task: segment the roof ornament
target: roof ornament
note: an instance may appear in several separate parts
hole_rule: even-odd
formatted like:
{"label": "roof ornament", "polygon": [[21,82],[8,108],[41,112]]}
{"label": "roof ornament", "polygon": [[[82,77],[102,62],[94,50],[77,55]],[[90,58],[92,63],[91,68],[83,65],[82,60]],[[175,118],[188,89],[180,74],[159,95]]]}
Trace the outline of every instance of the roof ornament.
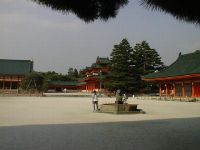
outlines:
{"label": "roof ornament", "polygon": [[181,52],[179,52],[179,58],[181,56]]}
{"label": "roof ornament", "polygon": [[195,53],[199,53],[200,51],[200,50],[196,50]]}

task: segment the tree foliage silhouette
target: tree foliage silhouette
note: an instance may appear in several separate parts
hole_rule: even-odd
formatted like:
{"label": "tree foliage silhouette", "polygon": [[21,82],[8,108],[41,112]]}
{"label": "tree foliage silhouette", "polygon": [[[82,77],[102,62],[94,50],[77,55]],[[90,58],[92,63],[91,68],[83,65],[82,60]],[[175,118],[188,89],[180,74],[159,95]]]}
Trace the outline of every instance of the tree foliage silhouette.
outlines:
{"label": "tree foliage silhouette", "polygon": [[84,20],[86,22],[88,22],[96,20],[96,19],[107,20],[116,16],[119,9],[128,3],[128,0],[31,0],[37,3],[51,8],[54,10],[60,11],[66,14],[70,12],[74,13],[76,15],[80,18]]}
{"label": "tree foliage silhouette", "polygon": [[[107,20],[116,16],[119,9],[126,5],[127,5],[129,0],[31,0],[37,3],[51,8],[54,10],[60,11],[64,13],[65,14],[70,13],[70,12],[75,14],[86,22],[90,22],[96,20],[96,19]],[[149,8],[153,10],[158,10],[166,12],[171,14],[178,19],[180,19],[189,22],[200,24],[200,16],[199,1],[195,0],[138,0],[139,3],[147,8]]]}

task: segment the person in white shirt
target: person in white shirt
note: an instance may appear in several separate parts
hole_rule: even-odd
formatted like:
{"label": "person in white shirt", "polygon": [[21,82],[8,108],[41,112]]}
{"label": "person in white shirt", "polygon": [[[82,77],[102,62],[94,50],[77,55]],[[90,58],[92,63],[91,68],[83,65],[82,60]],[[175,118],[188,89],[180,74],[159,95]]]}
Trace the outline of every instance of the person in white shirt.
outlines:
{"label": "person in white shirt", "polygon": [[92,101],[94,110],[95,112],[95,104],[96,106],[96,110],[99,110],[98,105],[98,96],[96,91],[92,92],[94,93],[92,97]]}
{"label": "person in white shirt", "polygon": [[124,102],[122,103],[126,103],[128,99],[128,97],[125,92],[123,95],[122,101]]}

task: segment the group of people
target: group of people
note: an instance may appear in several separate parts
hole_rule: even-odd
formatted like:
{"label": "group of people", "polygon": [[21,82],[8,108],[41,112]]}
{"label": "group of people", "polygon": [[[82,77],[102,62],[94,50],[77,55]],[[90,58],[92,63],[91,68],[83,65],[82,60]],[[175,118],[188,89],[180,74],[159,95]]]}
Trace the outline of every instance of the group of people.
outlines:
{"label": "group of people", "polygon": [[123,104],[127,102],[128,98],[128,97],[125,92],[123,94],[122,92],[119,88],[116,92],[116,99],[115,103],[118,104]]}
{"label": "group of people", "polygon": [[[119,88],[116,92],[116,99],[115,103],[118,104],[123,104],[127,102],[128,98],[128,97],[125,92],[123,94]],[[93,107],[94,111],[97,110],[99,110],[98,101],[99,94],[97,94],[97,93],[94,89],[92,99]]]}

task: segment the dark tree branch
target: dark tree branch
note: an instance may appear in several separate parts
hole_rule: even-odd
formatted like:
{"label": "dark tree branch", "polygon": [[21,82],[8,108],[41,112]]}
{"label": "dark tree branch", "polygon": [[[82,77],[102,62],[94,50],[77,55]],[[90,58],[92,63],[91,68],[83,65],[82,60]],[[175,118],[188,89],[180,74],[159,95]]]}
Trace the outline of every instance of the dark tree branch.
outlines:
{"label": "dark tree branch", "polygon": [[[119,9],[124,6],[127,5],[129,0],[31,0],[37,3],[51,8],[54,10],[60,11],[66,14],[70,12],[75,14],[80,18],[87,22],[90,22],[96,20],[96,19],[107,20],[116,16]],[[199,1],[197,0],[136,0],[141,2],[141,4],[147,8],[150,8],[154,10],[160,10],[171,14],[178,19],[183,20],[189,22],[200,24],[200,16]]]}
{"label": "dark tree branch", "polygon": [[75,14],[80,18],[87,22],[93,21],[97,19],[105,20],[109,20],[108,19],[116,16],[119,9],[128,3],[128,0],[32,0],[39,4],[52,8],[53,10],[57,10],[62,12],[65,14],[71,12]]}
{"label": "dark tree branch", "polygon": [[154,10],[160,10],[171,14],[178,19],[193,23],[200,24],[200,16],[199,1],[197,0],[141,0],[142,5],[143,5],[148,8],[152,8]]}

